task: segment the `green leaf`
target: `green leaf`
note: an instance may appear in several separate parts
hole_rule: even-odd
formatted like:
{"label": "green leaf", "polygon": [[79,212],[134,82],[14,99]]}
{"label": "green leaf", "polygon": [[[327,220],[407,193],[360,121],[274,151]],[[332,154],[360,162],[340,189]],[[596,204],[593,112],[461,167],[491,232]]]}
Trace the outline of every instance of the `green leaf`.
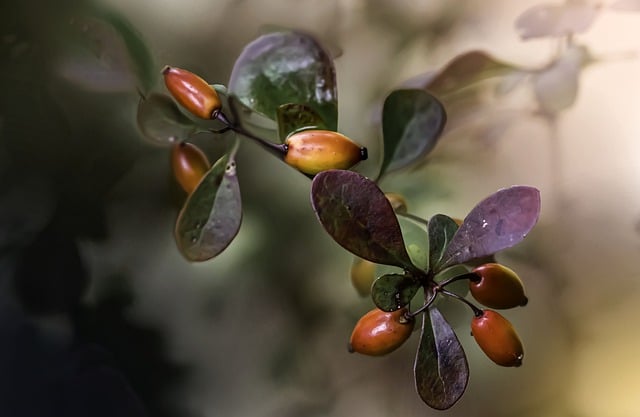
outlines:
{"label": "green leaf", "polygon": [[427,272],[429,268],[429,237],[426,230],[415,222],[404,217],[400,216],[398,219],[401,229],[405,246],[413,264],[420,269]]}
{"label": "green leaf", "polygon": [[294,132],[304,129],[312,128],[326,130],[328,129],[321,117],[311,107],[301,104],[288,103],[278,107],[277,112],[277,118],[280,142],[284,143],[287,137]]}
{"label": "green leaf", "polygon": [[450,409],[459,399],[466,389],[469,373],[468,365],[464,351],[454,331],[437,308],[431,307],[423,316],[422,334],[414,366],[415,383],[418,393],[424,402],[431,407],[440,410]]}
{"label": "green leaf", "polygon": [[239,98],[233,95],[228,96],[229,107],[231,111],[231,117],[234,122],[240,125],[246,130],[251,133],[266,140],[273,141],[277,140],[278,128],[276,122],[255,111],[249,107],[243,104]]}
{"label": "green leaf", "polygon": [[493,254],[499,251],[513,246],[523,240],[527,234],[537,222],[540,211],[540,193],[536,188],[525,186],[514,186],[500,190],[477,204],[468,215],[453,237],[442,258],[442,268],[458,263],[462,263]]}
{"label": "green leaf", "polygon": [[371,289],[371,293],[374,304],[380,309],[384,311],[390,312],[398,310],[409,304],[421,286],[419,282],[410,276],[398,274],[386,274],[375,280]]}
{"label": "green leaf", "polygon": [[236,172],[236,165],[233,159],[223,156],[211,168],[187,200],[179,215],[176,223],[175,234],[178,247],[182,254],[190,261],[203,261],[213,258],[223,251],[237,235],[240,227],[242,216],[241,197]]}
{"label": "green leaf", "polygon": [[311,108],[321,116],[329,130],[337,131],[337,90],[335,72],[332,59],[328,52],[310,35],[293,31],[283,31],[263,35],[246,46],[234,65],[229,84],[229,91],[235,95],[248,107],[274,120],[277,116],[277,110],[280,105],[291,103],[303,104]]}
{"label": "green leaf", "polygon": [[378,178],[391,171],[397,170],[408,166],[427,155],[435,146],[441,134],[446,122],[446,113],[443,106],[436,98],[426,91],[418,89],[394,90],[386,99],[383,106],[382,123],[384,143],[384,155]]}
{"label": "green leaf", "polygon": [[138,107],[137,114],[137,125],[144,137],[155,144],[168,145],[181,140],[187,139],[198,130],[194,122],[183,114],[171,97],[165,94],[156,93],[152,93],[146,97],[141,97]]}
{"label": "green leaf", "polygon": [[311,192],[312,204],[317,217],[327,232],[335,241],[353,254],[376,263],[392,265],[411,270],[416,270],[406,250],[398,220],[387,198],[374,182],[355,172],[343,170],[328,170],[317,174],[312,181]]}
{"label": "green leaf", "polygon": [[441,270],[440,265],[444,252],[458,228],[457,223],[451,218],[442,214],[435,214],[429,221],[428,228],[429,244],[430,252],[429,256],[430,260],[430,264],[433,272],[436,273]]}

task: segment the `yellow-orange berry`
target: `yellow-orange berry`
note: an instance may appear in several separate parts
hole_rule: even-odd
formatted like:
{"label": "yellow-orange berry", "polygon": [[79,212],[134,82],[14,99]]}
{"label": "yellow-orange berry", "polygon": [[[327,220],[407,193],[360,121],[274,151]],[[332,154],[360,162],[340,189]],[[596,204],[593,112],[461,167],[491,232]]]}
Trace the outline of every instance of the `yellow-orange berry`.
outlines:
{"label": "yellow-orange berry", "polygon": [[414,318],[407,316],[408,309],[404,308],[391,312],[386,312],[376,308],[363,315],[354,328],[350,339],[349,348],[350,351],[373,356],[380,356],[391,352],[399,347],[408,339],[412,332],[415,324]]}
{"label": "yellow-orange berry", "polygon": [[471,324],[472,333],[477,343],[484,353],[494,362],[499,365],[509,367],[517,367],[521,365],[524,354],[523,345],[511,323],[505,318],[497,312],[490,310],[483,310],[482,315],[473,318]]}
{"label": "yellow-orange berry", "polygon": [[178,68],[166,66],[162,72],[167,89],[171,94],[183,107],[196,116],[205,119],[214,119],[221,106],[221,101],[215,89],[210,86],[207,82],[197,75],[189,71]]}
{"label": "yellow-orange berry", "polygon": [[479,266],[472,270],[478,276],[477,280],[470,280],[469,284],[470,292],[475,299],[482,304],[488,307],[498,309],[506,309],[526,305],[528,301],[524,291],[523,283],[515,272],[502,264],[490,262]]}
{"label": "yellow-orange berry", "polygon": [[189,194],[193,191],[210,168],[210,164],[206,156],[196,145],[186,142],[183,142],[173,145],[171,152],[171,163],[174,176],[177,181],[185,191]]}
{"label": "yellow-orange berry", "polygon": [[291,166],[308,175],[314,175],[322,171],[333,169],[348,169],[368,157],[366,148],[360,146],[347,137],[337,132],[325,130],[304,130],[291,135],[285,140],[286,150],[284,161]]}
{"label": "yellow-orange berry", "polygon": [[351,283],[358,293],[359,295],[364,296],[371,294],[371,287],[375,278],[376,264],[370,261],[355,256],[351,266],[350,273]]}

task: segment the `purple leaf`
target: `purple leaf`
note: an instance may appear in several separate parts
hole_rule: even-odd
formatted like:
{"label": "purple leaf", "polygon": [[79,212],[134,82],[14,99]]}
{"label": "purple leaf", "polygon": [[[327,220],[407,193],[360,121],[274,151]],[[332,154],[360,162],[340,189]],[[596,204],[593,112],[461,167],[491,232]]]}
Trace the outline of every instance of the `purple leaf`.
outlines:
{"label": "purple leaf", "polygon": [[318,174],[313,178],[311,193],[312,204],[317,217],[327,232],[339,244],[352,253],[364,259],[377,263],[397,266],[410,269],[415,269],[406,250],[399,223],[391,205],[383,193],[374,182],[355,172],[342,170],[328,170]]}
{"label": "purple leaf", "polygon": [[451,240],[443,256],[443,267],[465,262],[495,253],[501,250],[509,248],[522,241],[538,220],[540,209],[540,194],[536,188],[525,186],[513,186],[499,191],[480,202],[468,215]]}

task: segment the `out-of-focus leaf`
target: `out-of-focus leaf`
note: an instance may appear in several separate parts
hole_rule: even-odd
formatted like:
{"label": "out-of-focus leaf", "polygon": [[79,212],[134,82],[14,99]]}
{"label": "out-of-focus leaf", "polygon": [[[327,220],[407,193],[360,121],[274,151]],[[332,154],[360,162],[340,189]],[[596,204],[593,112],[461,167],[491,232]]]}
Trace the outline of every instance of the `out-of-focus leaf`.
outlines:
{"label": "out-of-focus leaf", "polygon": [[241,100],[246,106],[275,120],[277,116],[277,110],[280,105],[291,103],[303,104],[311,108],[319,114],[330,130],[337,131],[337,90],[334,65],[331,57],[311,35],[293,31],[282,31],[261,36],[246,46],[234,65],[229,84],[229,91]]}
{"label": "out-of-focus leaf", "polygon": [[610,8],[617,11],[631,11],[635,12],[640,11],[640,0],[618,0],[609,5],[609,9]]}
{"label": "out-of-focus leaf", "polygon": [[313,128],[327,130],[327,127],[321,117],[311,107],[301,104],[290,103],[279,106],[277,110],[277,118],[280,141],[284,143],[286,138],[292,133],[300,129]]}
{"label": "out-of-focus leaf", "polygon": [[444,68],[428,77],[422,79],[423,87],[440,98],[477,82],[494,77],[507,74],[518,69],[512,65],[499,60],[493,57],[484,51],[474,50],[458,55],[448,62]]}
{"label": "out-of-focus leaf", "polygon": [[426,272],[429,268],[429,238],[426,230],[415,222],[403,217],[399,217],[398,219],[407,251],[413,264],[420,269]]}
{"label": "out-of-focus leaf", "polygon": [[111,24],[122,37],[128,52],[128,55],[133,65],[134,72],[137,77],[140,90],[144,93],[148,92],[154,85],[158,76],[152,56],[140,34],[123,16],[112,12],[103,14],[104,19]]}
{"label": "out-of-focus leaf", "polygon": [[431,407],[440,410],[450,409],[459,399],[466,389],[469,374],[468,365],[464,351],[454,331],[437,308],[431,307],[423,316],[422,334],[414,366],[415,381],[418,393],[424,402]]}
{"label": "out-of-focus leaf", "polygon": [[458,226],[454,220],[447,216],[442,214],[436,214],[429,220],[428,227],[429,249],[429,256],[431,268],[435,274],[441,270],[440,265],[445,251],[451,240],[458,228]]}
{"label": "out-of-focus leaf", "polygon": [[516,19],[515,26],[517,31],[522,39],[528,39],[542,37],[558,37],[585,32],[590,28],[598,14],[599,9],[597,3],[580,0],[570,0],[560,4],[542,4],[534,6],[526,10]]}
{"label": "out-of-focus leaf", "polygon": [[553,114],[571,107],[574,103],[578,93],[580,72],[584,63],[588,62],[589,58],[589,52],[585,47],[575,45],[570,47],[556,60],[548,67],[534,75],[533,80],[533,86],[536,98],[543,113],[549,114]]}
{"label": "out-of-focus leaf", "polygon": [[355,255],[375,263],[398,266],[412,270],[416,270],[406,250],[399,224],[393,209],[383,193],[374,182],[355,172],[343,170],[327,170],[316,175],[312,181],[311,194],[312,204],[317,217],[327,232],[336,242]]}
{"label": "out-of-focus leaf", "polygon": [[395,90],[386,99],[384,103],[382,121],[384,144],[384,155],[378,178],[382,177],[385,173],[406,167],[429,153],[435,146],[440,136],[446,122],[446,113],[441,103],[429,93],[423,90],[415,89],[411,90]]}
{"label": "out-of-focus leaf", "polygon": [[478,203],[467,216],[449,243],[442,258],[441,264],[442,268],[459,263],[464,263],[482,257],[493,254],[501,250],[509,248],[522,241],[538,220],[540,209],[540,193],[536,188],[525,186],[514,186],[502,189]]}
{"label": "out-of-focus leaf", "polygon": [[[441,271],[434,276],[434,282],[440,282],[456,276],[467,274],[470,269],[468,266],[459,264]],[[469,281],[465,279],[449,283],[446,287],[447,290],[464,297],[469,291]],[[433,305],[437,305],[443,301],[453,301],[457,303],[457,301],[453,300],[449,297],[438,297]]]}
{"label": "out-of-focus leaf", "polygon": [[193,122],[181,112],[172,98],[165,94],[157,93],[152,93],[146,97],[141,97],[138,107],[137,114],[137,123],[140,130],[146,139],[150,140],[153,144],[169,145],[175,142],[186,139],[196,132],[198,128]]}
{"label": "out-of-focus leaf", "polygon": [[87,90],[98,92],[133,92],[139,89],[145,92],[151,89],[157,76],[151,55],[137,32],[123,17],[113,13],[98,13],[94,15],[82,15],[74,17],[70,23],[72,33],[57,66],[58,73],[64,78]]}
{"label": "out-of-focus leaf", "polygon": [[375,279],[376,264],[370,261],[354,256],[354,258],[350,270],[351,283],[360,296],[368,296],[371,292],[371,287]]}
{"label": "out-of-focus leaf", "polygon": [[234,160],[224,156],[213,165],[187,200],[179,215],[176,223],[175,234],[177,245],[181,253],[190,261],[204,261],[212,258],[219,254],[228,246],[238,233],[242,218],[241,198]]}
{"label": "out-of-focus leaf", "polygon": [[419,282],[410,276],[399,274],[386,274],[375,280],[371,289],[371,293],[374,304],[381,310],[389,312],[396,311],[409,304],[421,286]]}

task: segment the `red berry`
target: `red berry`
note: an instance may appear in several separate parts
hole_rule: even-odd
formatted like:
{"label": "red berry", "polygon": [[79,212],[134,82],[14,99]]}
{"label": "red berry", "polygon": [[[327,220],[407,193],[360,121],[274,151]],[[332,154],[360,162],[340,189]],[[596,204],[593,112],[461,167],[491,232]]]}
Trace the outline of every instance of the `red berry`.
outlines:
{"label": "red berry", "polygon": [[221,102],[216,90],[209,85],[205,80],[193,73],[183,69],[166,66],[162,72],[166,87],[172,95],[183,107],[196,116],[205,119],[211,119],[215,118],[217,112],[221,107]]}
{"label": "red berry", "polygon": [[391,312],[386,312],[376,308],[363,315],[355,326],[350,339],[349,348],[350,351],[373,356],[380,356],[391,352],[403,344],[410,336],[414,328],[415,320],[407,315],[408,310],[404,308]]}
{"label": "red berry", "polygon": [[210,164],[205,154],[196,146],[190,143],[184,142],[173,145],[171,153],[171,163],[175,179],[188,194],[193,192],[203,177],[210,168]]}
{"label": "red berry", "polygon": [[486,263],[473,269],[473,272],[480,278],[477,280],[470,280],[469,285],[472,296],[480,303],[488,307],[498,309],[506,309],[526,305],[528,301],[524,291],[523,283],[515,272],[503,265],[496,263]]}
{"label": "red berry", "polygon": [[505,318],[497,312],[490,310],[483,310],[482,315],[473,318],[471,324],[472,333],[478,345],[489,358],[498,365],[510,367],[517,367],[521,365],[524,354],[522,343],[511,323]]}

